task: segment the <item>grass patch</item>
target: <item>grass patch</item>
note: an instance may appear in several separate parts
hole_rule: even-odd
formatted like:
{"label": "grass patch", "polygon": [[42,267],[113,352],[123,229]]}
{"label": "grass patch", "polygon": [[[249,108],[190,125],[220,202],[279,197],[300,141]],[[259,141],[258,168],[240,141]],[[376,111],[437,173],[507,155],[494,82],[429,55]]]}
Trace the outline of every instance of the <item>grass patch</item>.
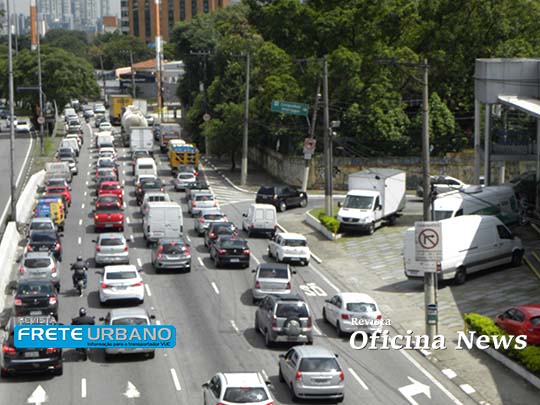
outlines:
{"label": "grass patch", "polygon": [[54,160],[54,156],[62,139],[61,137],[48,137],[48,136],[44,138],[44,145],[45,153],[41,155],[41,148],[39,136],[36,139],[34,147],[34,160],[31,169],[30,174],[34,174],[45,168],[45,164]]}
{"label": "grass patch", "polygon": [[[319,208],[314,208],[309,211],[309,214],[318,219],[320,214],[324,214],[325,212],[325,208],[323,207],[317,207]],[[339,208],[336,203],[333,208],[334,217],[336,217],[339,210]]]}

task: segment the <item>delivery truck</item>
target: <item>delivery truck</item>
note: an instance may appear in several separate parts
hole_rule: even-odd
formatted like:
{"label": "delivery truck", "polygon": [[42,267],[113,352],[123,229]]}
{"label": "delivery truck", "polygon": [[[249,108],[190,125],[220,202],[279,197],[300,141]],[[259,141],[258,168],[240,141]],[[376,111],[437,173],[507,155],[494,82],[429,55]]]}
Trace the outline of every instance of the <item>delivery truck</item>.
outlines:
{"label": "delivery truck", "polygon": [[161,123],[159,129],[159,138],[160,148],[163,153],[167,150],[168,142],[172,139],[181,139],[181,128],[179,124],[171,123]]}
{"label": "delivery truck", "polygon": [[340,208],[337,218],[340,223],[340,229],[344,231],[362,231],[371,234],[378,228],[386,223],[393,225],[398,217],[402,215],[406,200],[405,194],[406,190],[406,173],[400,170],[385,168],[373,168],[350,174],[348,178],[348,192],[343,202],[337,203]]}
{"label": "delivery truck", "polygon": [[132,105],[133,101],[132,97],[128,95],[110,95],[110,120],[111,124],[116,125],[120,124],[121,119],[124,109],[128,106]]}
{"label": "delivery truck", "polygon": [[137,150],[145,150],[151,153],[153,152],[154,140],[152,129],[149,127],[131,127],[130,140],[130,151],[133,152]]}
{"label": "delivery truck", "polygon": [[143,229],[144,237],[148,245],[156,242],[160,239],[165,238],[177,239],[182,238],[183,232],[183,219],[181,206],[176,202],[150,202],[148,205],[148,210],[146,214],[143,218]]}

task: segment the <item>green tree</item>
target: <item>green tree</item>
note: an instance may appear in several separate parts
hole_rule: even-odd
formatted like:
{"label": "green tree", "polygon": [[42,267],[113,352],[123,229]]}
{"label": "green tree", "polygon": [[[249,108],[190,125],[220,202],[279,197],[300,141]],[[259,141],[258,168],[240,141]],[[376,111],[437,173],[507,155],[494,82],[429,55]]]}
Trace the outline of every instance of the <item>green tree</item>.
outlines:
{"label": "green tree", "polygon": [[52,29],[47,32],[41,41],[43,45],[47,44],[64,50],[82,58],[88,58],[87,54],[89,45],[86,32],[80,31],[76,31],[60,29]]}
{"label": "green tree", "polygon": [[99,55],[103,56],[104,69],[110,70],[121,67],[125,67],[130,65],[130,59],[129,50],[133,55],[133,59],[134,63],[150,59],[155,58],[155,51],[150,48],[144,41],[137,37],[122,34],[116,30],[114,33],[109,33],[102,35],[96,37],[92,46],[89,51],[90,58],[95,68],[100,68],[100,62]]}

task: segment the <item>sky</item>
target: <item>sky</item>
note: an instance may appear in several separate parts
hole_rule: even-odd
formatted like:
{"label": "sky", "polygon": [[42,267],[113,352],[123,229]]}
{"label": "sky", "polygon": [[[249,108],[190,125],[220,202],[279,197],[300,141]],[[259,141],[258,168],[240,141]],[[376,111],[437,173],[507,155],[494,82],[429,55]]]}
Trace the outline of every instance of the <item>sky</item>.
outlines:
{"label": "sky", "polygon": [[[18,13],[22,13],[26,15],[29,15],[30,0],[11,0],[12,9]],[[114,15],[120,15],[120,0],[110,0],[111,13]],[[95,1],[99,4],[99,0]]]}

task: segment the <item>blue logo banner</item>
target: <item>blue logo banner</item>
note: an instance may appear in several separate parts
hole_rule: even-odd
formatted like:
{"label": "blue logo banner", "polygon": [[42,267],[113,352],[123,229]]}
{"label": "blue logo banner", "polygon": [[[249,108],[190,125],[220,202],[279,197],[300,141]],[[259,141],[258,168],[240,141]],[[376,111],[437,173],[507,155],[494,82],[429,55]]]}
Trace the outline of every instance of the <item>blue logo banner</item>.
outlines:
{"label": "blue logo banner", "polygon": [[17,325],[14,332],[14,344],[16,348],[139,348],[174,348],[176,343],[176,328],[171,325],[45,325]]}

